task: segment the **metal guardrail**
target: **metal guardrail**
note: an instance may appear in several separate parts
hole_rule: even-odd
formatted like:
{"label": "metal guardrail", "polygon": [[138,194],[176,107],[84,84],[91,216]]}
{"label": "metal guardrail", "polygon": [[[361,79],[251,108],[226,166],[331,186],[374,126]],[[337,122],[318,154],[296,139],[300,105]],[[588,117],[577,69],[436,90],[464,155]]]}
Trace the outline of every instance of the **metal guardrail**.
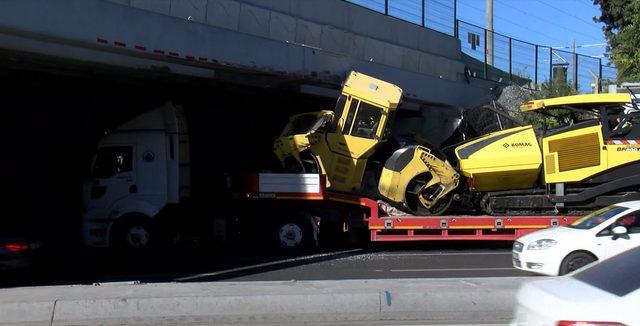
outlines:
{"label": "metal guardrail", "polygon": [[553,79],[566,81],[581,93],[593,92],[596,85],[600,91],[605,90],[607,85],[616,83],[616,67],[604,65],[601,58],[565,51],[512,38],[457,19],[457,0],[345,0],[345,1],[458,38],[468,71],[472,76],[499,82],[519,85],[537,89],[546,81]]}

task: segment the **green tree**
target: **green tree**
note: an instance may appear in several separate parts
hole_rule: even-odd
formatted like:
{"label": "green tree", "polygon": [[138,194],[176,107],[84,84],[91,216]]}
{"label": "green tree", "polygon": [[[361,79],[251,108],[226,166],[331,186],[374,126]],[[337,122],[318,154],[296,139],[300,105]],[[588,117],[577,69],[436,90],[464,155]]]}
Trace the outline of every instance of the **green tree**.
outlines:
{"label": "green tree", "polygon": [[594,0],[594,4],[599,5],[601,9],[601,13],[600,17],[594,17],[595,21],[601,22],[605,25],[603,29],[608,42],[608,55],[616,66],[618,70],[618,82],[631,81],[640,81],[640,0]]}
{"label": "green tree", "polygon": [[[538,112],[531,112],[524,115],[523,118],[524,122],[528,124],[532,124],[535,128],[539,130],[552,128],[556,128],[562,125],[565,125],[570,118],[572,113],[568,110],[562,109],[556,109],[552,110],[546,110],[542,113]],[[560,79],[552,79],[546,81],[541,85],[541,89],[535,95],[536,98],[541,99],[573,95],[577,95],[577,91],[570,82]]]}

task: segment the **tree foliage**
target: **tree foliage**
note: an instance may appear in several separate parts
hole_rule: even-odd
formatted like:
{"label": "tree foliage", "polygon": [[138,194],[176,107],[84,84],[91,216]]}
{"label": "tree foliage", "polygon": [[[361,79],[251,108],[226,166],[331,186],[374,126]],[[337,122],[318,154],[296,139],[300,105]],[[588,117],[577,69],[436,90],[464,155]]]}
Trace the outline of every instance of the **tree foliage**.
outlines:
{"label": "tree foliage", "polygon": [[[568,110],[562,109],[556,109],[552,110],[547,110],[542,113],[538,112],[531,112],[524,115],[523,120],[528,124],[532,124],[536,129],[540,130],[559,127],[566,124],[572,113]],[[536,98],[542,99],[572,95],[576,95],[577,91],[573,86],[573,85],[565,80],[557,79],[546,80],[541,86],[541,90],[536,93]]]}
{"label": "tree foliage", "polygon": [[601,9],[601,13],[600,17],[595,17],[596,21],[604,23],[604,33],[608,43],[608,55],[616,66],[618,70],[618,81],[640,81],[640,1],[636,0],[593,0],[595,5],[599,5]]}

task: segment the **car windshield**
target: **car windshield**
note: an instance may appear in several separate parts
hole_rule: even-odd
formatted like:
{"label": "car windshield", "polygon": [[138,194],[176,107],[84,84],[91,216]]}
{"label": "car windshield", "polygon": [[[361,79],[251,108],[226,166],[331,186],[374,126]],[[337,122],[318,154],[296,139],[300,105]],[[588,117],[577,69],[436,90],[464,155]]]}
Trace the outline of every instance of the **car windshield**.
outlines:
{"label": "car windshield", "polygon": [[283,136],[289,136],[301,134],[313,133],[319,130],[325,126],[331,120],[331,116],[327,114],[324,114],[320,116],[316,113],[310,113],[308,114],[304,114],[294,118],[290,123],[288,127]]}
{"label": "car windshield", "polygon": [[578,229],[590,229],[600,224],[626,210],[628,208],[612,205],[591,213],[579,219],[568,225],[568,227]]}

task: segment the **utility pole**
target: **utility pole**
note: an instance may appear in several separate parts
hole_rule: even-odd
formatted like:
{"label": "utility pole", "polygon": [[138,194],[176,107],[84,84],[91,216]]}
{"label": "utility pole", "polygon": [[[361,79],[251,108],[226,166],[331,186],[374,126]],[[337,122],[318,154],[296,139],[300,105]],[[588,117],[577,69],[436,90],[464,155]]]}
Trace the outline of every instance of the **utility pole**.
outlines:
{"label": "utility pole", "polygon": [[494,37],[493,33],[494,29],[493,18],[493,0],[486,0],[485,11],[485,29],[487,30],[485,43],[485,47],[487,64],[493,66],[494,50],[493,52],[494,46]]}

